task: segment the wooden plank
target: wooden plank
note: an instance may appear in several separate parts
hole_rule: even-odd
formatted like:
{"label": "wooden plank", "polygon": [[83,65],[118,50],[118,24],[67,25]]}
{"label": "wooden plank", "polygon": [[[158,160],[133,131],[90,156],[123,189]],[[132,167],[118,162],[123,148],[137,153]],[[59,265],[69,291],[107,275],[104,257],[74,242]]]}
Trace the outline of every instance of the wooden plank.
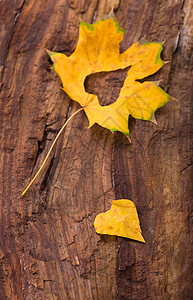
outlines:
{"label": "wooden plank", "polygon": [[[192,33],[193,23],[191,11],[192,7],[191,0],[181,1],[154,1],[150,0],[108,1],[97,0],[83,1],[20,0],[16,1],[2,0],[0,4],[0,75],[1,81],[0,122],[1,154],[0,167],[0,299],[138,299],[190,299],[192,292],[191,280],[192,264],[191,208],[192,190],[191,178],[192,172],[192,106],[191,102],[192,82]],[[44,49],[60,51],[70,56],[76,46],[80,19],[90,23],[94,22],[111,10],[113,6],[116,17],[122,27],[126,28],[125,36],[120,48],[123,52],[134,42],[144,37],[151,41],[165,41],[162,59],[171,61],[152,78],[163,79],[161,86],[171,95],[177,98],[178,102],[172,101],[156,112],[158,126],[144,121],[129,119],[132,144],[120,133],[113,134],[95,124],[90,130],[84,112],[80,112],[67,127],[58,142],[47,164],[35,183],[23,198],[18,197],[42,163],[54,138],[64,122],[79,106],[68,97],[61,89],[61,83],[54,71]],[[108,209],[112,199],[128,198],[134,201],[138,210],[146,245],[141,244],[127,239],[97,235],[94,230],[93,222],[97,214]],[[123,82],[125,73],[118,71],[108,74],[90,75],[85,84],[88,91],[99,95],[103,105],[115,101]]]}

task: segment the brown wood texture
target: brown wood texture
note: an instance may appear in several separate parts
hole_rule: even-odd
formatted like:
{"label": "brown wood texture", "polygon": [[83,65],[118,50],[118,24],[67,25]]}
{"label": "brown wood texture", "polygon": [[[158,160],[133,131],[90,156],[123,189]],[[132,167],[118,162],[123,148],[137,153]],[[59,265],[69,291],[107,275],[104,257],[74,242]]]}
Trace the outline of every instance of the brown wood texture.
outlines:
{"label": "brown wood texture", "polygon": [[[123,0],[119,1],[99,0],[14,0],[0,0],[0,80],[1,84],[0,119],[0,198],[0,300],[63,299],[136,299],[180,300],[192,299],[192,240],[191,214],[192,190],[192,144],[193,120],[192,116],[193,24],[193,2],[189,0],[182,1],[178,0]],[[110,12],[113,7],[115,15],[121,26],[126,28],[125,36],[120,48],[123,52],[134,42],[146,36],[147,40],[158,42],[165,41],[162,59],[170,61],[153,78],[162,79],[161,87],[179,101],[170,102],[156,112],[157,126],[151,123],[129,118],[132,144],[120,133],[112,134],[107,130],[96,125],[89,129],[85,113],[81,112],[71,121],[60,138],[46,166],[34,184],[23,198],[18,197],[40,166],[53,140],[64,122],[79,106],[62,91],[60,81],[52,66],[44,49],[60,51],[70,56],[76,46],[80,19],[91,23]],[[146,244],[135,242],[128,239],[96,235],[93,224],[96,214],[109,209],[112,199],[130,198],[136,204]],[[115,101],[124,79],[125,73],[118,71],[112,73],[91,75],[85,82],[86,90],[98,94],[103,105]]]}

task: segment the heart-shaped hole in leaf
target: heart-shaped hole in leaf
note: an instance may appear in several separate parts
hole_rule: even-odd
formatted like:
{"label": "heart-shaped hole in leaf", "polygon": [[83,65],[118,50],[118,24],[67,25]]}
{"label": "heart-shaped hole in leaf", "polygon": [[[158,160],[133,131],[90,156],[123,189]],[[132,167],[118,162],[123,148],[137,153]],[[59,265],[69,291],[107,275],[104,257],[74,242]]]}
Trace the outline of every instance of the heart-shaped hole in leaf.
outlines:
{"label": "heart-shaped hole in leaf", "polygon": [[120,93],[121,88],[122,88],[128,72],[130,68],[131,67],[128,67],[124,69],[119,69],[115,71],[107,72],[100,72],[88,75],[85,79],[84,85],[85,87],[86,92],[90,93],[91,94],[97,95],[98,99],[99,102],[101,106],[106,106],[111,104],[115,102],[117,99]]}

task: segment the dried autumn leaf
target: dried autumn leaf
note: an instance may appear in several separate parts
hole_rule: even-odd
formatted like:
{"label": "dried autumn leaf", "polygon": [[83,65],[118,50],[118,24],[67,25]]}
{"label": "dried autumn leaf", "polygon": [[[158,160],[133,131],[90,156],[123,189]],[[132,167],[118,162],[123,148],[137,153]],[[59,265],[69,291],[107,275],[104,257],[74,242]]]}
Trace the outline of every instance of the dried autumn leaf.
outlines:
{"label": "dried autumn leaf", "polygon": [[[154,115],[155,111],[169,101],[170,96],[167,94],[153,82],[147,81],[141,83],[137,81],[154,73],[160,69],[164,64],[160,57],[162,47],[162,43],[152,43],[148,42],[144,43],[137,42],[122,54],[119,51],[119,43],[123,40],[124,32],[114,18],[110,18],[90,25],[84,22],[80,22],[79,37],[76,49],[72,55],[68,57],[65,54],[48,51],[49,54],[54,64],[55,71],[59,74],[65,91],[71,98],[79,103],[84,109],[89,121],[89,127],[96,123],[113,131],[122,131],[125,135],[129,135],[128,122],[129,114],[136,118],[155,122]],[[96,95],[90,94],[85,91],[84,82],[86,77],[92,73],[117,70],[125,68],[131,66],[117,100],[112,104],[105,106],[101,106]]]}
{"label": "dried autumn leaf", "polygon": [[102,234],[115,235],[125,237],[146,243],[142,235],[136,208],[133,202],[127,199],[121,199],[119,200],[113,200],[111,207],[107,212],[98,214],[96,217],[94,224],[96,232]]}

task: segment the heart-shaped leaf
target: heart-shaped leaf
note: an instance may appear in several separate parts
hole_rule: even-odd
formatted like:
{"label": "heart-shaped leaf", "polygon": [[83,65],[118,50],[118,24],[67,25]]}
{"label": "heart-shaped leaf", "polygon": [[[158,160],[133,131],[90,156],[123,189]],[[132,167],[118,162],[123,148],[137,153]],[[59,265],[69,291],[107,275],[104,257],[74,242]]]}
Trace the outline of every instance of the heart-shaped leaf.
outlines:
{"label": "heart-shaped leaf", "polygon": [[121,199],[119,200],[113,200],[111,207],[107,212],[98,214],[96,217],[94,224],[96,232],[102,234],[115,235],[132,239],[140,241],[146,243],[142,235],[137,212],[136,208],[133,202],[127,199]]}

